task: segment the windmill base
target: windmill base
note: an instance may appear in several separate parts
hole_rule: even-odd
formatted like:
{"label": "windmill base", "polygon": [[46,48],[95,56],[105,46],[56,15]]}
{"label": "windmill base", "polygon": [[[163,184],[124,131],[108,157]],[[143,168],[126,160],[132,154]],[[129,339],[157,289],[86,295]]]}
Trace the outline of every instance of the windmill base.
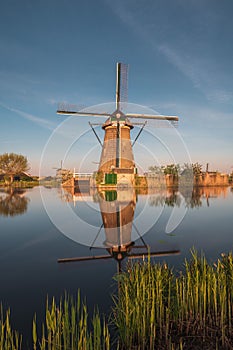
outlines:
{"label": "windmill base", "polygon": [[119,187],[134,187],[135,185],[135,168],[114,168],[111,173],[104,173],[103,183],[102,181],[101,185],[103,186],[103,185]]}
{"label": "windmill base", "polygon": [[124,174],[117,174],[117,186],[120,187],[134,187],[135,185],[135,175],[133,174],[126,174],[122,173]]}

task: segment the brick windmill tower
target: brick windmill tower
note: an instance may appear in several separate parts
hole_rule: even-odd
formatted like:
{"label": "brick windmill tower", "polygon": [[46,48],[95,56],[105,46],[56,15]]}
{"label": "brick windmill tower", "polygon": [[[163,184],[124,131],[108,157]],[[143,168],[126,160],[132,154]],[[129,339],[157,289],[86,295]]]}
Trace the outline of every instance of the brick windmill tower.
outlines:
{"label": "brick windmill tower", "polygon": [[[120,185],[134,185],[134,178],[137,171],[135,165],[132,147],[135,142],[138,138],[146,124],[148,120],[167,120],[173,123],[178,121],[178,116],[173,116],[155,115],[128,113],[124,113],[122,106],[127,102],[128,65],[121,63],[117,63],[116,86],[116,105],[113,113],[102,113],[75,111],[73,106],[61,104],[56,114],[70,115],[103,117],[107,118],[102,127],[105,132],[104,140],[102,144],[91,123],[89,123],[91,127],[102,147],[102,151],[99,166],[98,172],[102,174],[105,184]],[[131,119],[136,119],[143,120],[142,126],[133,143],[131,141],[130,133],[134,126]]]}

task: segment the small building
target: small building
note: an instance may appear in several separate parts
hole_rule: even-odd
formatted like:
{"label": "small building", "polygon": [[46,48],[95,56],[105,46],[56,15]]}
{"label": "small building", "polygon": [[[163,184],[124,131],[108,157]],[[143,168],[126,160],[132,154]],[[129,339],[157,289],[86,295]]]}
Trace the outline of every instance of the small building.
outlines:
{"label": "small building", "polygon": [[[34,180],[32,176],[29,174],[25,172],[20,172],[22,173],[16,174],[14,175],[13,180],[14,181],[32,181]],[[0,181],[5,181],[5,178],[9,175],[5,174],[0,174]]]}

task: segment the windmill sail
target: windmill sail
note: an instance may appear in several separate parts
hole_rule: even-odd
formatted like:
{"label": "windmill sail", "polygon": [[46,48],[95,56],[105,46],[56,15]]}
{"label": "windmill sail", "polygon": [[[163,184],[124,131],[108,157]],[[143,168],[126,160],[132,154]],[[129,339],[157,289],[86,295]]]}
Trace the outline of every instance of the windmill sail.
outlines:
{"label": "windmill sail", "polygon": [[128,100],[128,65],[126,64],[121,63],[117,63],[117,70],[116,89],[116,110],[121,110],[123,109],[123,105],[125,106]]}
{"label": "windmill sail", "polygon": [[134,118],[138,119],[138,118],[143,119],[147,119],[164,120],[173,121],[177,121],[180,119],[176,116],[171,116],[157,115],[141,114],[131,113],[127,113],[124,115],[128,118],[130,118],[134,119]]}
{"label": "windmill sail", "polygon": [[90,116],[99,117],[111,117],[112,114],[107,112],[94,112],[86,110],[85,110],[86,108],[81,107],[77,105],[65,103],[59,103],[57,111],[57,114],[66,115],[70,115],[87,116],[92,117]]}

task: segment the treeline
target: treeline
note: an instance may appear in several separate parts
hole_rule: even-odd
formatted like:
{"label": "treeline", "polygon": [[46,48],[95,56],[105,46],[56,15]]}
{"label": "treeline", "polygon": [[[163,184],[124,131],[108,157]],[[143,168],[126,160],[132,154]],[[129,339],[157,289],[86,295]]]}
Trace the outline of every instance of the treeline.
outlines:
{"label": "treeline", "polygon": [[151,166],[148,168],[150,173],[157,174],[172,175],[176,175],[178,176],[182,174],[183,173],[187,174],[189,173],[194,175],[198,175],[202,173],[202,166],[200,163],[196,162],[197,163],[190,163],[192,164],[186,163],[182,164],[184,165],[176,164],[169,164],[165,166]]}

